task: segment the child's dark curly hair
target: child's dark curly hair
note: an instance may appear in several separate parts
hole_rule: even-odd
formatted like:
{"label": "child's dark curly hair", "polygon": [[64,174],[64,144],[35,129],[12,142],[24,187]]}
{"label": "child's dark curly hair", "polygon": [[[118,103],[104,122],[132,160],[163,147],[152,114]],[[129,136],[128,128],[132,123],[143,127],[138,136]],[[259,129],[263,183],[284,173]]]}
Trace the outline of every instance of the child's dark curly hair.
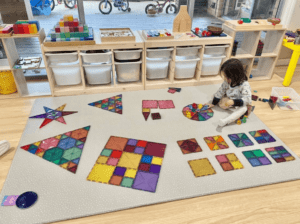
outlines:
{"label": "child's dark curly hair", "polygon": [[231,80],[231,84],[230,82],[231,87],[234,87],[239,85],[243,82],[248,80],[245,71],[243,67],[243,65],[240,60],[236,59],[229,59],[222,65],[220,71],[223,71],[225,74],[227,78]]}

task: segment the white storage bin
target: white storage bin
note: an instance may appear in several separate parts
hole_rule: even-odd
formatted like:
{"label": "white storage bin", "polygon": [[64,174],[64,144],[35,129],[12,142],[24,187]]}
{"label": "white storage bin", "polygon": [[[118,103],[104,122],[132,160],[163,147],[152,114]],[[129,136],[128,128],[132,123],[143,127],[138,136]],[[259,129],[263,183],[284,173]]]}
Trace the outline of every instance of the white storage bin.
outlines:
{"label": "white storage bin", "polygon": [[88,84],[93,84],[91,85],[98,84],[106,84],[111,83],[111,77],[112,65],[110,64],[103,64],[101,65],[83,65],[84,67],[85,72]]}
{"label": "white storage bin", "polygon": [[119,62],[115,62],[116,72],[118,82],[133,82],[138,81],[140,80],[140,76],[141,66],[142,61],[137,61],[139,62],[122,62],[124,63]]}
{"label": "white storage bin", "polygon": [[52,68],[53,74],[55,78],[57,85],[77,85],[81,83],[81,72],[79,64],[63,65],[64,66],[51,64],[50,67]]}
{"label": "white storage bin", "polygon": [[104,53],[80,53],[81,56],[84,63],[111,63],[112,60],[111,59],[112,52],[108,52]]}
{"label": "white storage bin", "polygon": [[225,49],[231,45],[217,45],[215,46],[205,46],[204,53],[204,54],[216,56],[220,56],[225,55]]}
{"label": "white storage bin", "polygon": [[179,56],[198,56],[199,52],[199,48],[200,49],[203,47],[201,46],[191,46],[189,47],[177,47],[176,50],[176,55]]}
{"label": "white storage bin", "polygon": [[67,63],[76,62],[78,59],[78,53],[76,52],[72,52],[68,53],[47,53],[45,54],[48,59],[50,63]]}
{"label": "white storage bin", "polygon": [[[277,102],[280,104],[282,103],[286,105],[279,108],[286,110],[291,110],[286,107],[287,105],[291,107],[294,110],[300,110],[300,97],[298,93],[292,88],[286,87],[272,87],[272,92],[271,96],[273,96],[278,97],[278,98]],[[291,98],[292,102],[287,102],[283,101],[283,96],[288,96]]]}
{"label": "white storage bin", "polygon": [[155,59],[147,58],[146,69],[146,75],[148,79],[160,79],[167,78],[169,69],[169,64],[171,59],[159,59],[161,60]]}
{"label": "white storage bin", "polygon": [[141,55],[142,49],[132,50],[126,49],[128,50],[116,50],[114,51],[115,55],[115,58],[118,60],[133,60],[140,59],[141,57]]}
{"label": "white storage bin", "polygon": [[171,58],[171,52],[175,49],[173,48],[167,48],[163,49],[147,49],[147,57],[150,58]]}
{"label": "white storage bin", "polygon": [[187,58],[184,60],[176,60],[175,63],[175,76],[173,76],[177,79],[184,79],[193,78],[195,75],[196,67],[199,60],[200,62],[200,58],[193,58],[191,59]]}
{"label": "white storage bin", "polygon": [[220,57],[204,57],[203,59],[201,75],[215,75],[219,74],[219,72],[222,61],[226,56],[222,56]]}

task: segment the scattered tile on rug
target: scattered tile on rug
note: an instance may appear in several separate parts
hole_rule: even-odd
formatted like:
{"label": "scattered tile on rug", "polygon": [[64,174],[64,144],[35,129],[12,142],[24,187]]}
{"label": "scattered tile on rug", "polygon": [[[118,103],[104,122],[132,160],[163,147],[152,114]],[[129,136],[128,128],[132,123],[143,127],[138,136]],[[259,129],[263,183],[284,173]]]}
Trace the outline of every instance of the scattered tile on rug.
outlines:
{"label": "scattered tile on rug", "polygon": [[216,174],[216,172],[211,164],[207,158],[203,158],[203,159],[192,160],[188,161],[189,164],[193,172],[195,177],[199,177],[211,175]]}
{"label": "scattered tile on rug", "polygon": [[198,143],[197,143],[196,139],[192,138],[192,139],[183,140],[181,141],[177,141],[178,144],[183,154],[186,154],[198,152],[202,152],[202,150]]}

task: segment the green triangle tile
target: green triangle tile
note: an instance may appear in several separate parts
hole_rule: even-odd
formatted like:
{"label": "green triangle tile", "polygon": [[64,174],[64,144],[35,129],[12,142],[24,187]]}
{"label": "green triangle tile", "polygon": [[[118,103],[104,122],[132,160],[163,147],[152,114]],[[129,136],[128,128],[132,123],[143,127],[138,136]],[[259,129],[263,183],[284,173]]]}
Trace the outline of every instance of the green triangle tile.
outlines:
{"label": "green triangle tile", "polygon": [[84,127],[84,129],[89,131],[90,130],[90,126],[86,126],[88,127]]}
{"label": "green triangle tile", "polygon": [[233,141],[234,145],[237,146],[239,145],[240,141]]}
{"label": "green triangle tile", "polygon": [[208,116],[212,117],[213,115],[213,113],[207,113]]}
{"label": "green triangle tile", "polygon": [[57,164],[61,165],[59,164],[63,164],[70,161],[63,158],[61,158],[59,162],[60,163],[55,163]]}
{"label": "green triangle tile", "polygon": [[243,134],[244,133],[241,133],[237,134],[239,138],[242,138]]}
{"label": "green triangle tile", "polygon": [[251,136],[254,136],[256,133],[256,131],[253,131],[249,132]]}
{"label": "green triangle tile", "polygon": [[54,162],[52,163],[59,164],[60,163],[60,159],[56,160],[51,162]]}
{"label": "green triangle tile", "polygon": [[242,139],[248,139],[247,135],[243,134]]}
{"label": "green triangle tile", "polygon": [[240,141],[237,147],[244,147],[245,146],[243,142],[241,141]]}
{"label": "green triangle tile", "polygon": [[76,146],[83,144],[83,142],[82,142],[78,140],[77,139]]}
{"label": "green triangle tile", "polygon": [[70,136],[62,135],[61,140],[69,137]]}

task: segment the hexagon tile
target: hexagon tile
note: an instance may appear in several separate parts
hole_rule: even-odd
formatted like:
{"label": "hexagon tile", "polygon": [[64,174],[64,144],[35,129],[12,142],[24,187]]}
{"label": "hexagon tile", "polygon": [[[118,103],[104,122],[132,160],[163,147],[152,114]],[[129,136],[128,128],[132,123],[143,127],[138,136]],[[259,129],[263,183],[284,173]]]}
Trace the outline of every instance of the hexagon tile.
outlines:
{"label": "hexagon tile", "polygon": [[42,158],[59,166],[73,173],[76,173],[79,163],[84,145],[86,141],[87,136],[90,129],[90,125],[86,127],[82,128],[72,131],[53,137],[21,147],[23,149]]}

